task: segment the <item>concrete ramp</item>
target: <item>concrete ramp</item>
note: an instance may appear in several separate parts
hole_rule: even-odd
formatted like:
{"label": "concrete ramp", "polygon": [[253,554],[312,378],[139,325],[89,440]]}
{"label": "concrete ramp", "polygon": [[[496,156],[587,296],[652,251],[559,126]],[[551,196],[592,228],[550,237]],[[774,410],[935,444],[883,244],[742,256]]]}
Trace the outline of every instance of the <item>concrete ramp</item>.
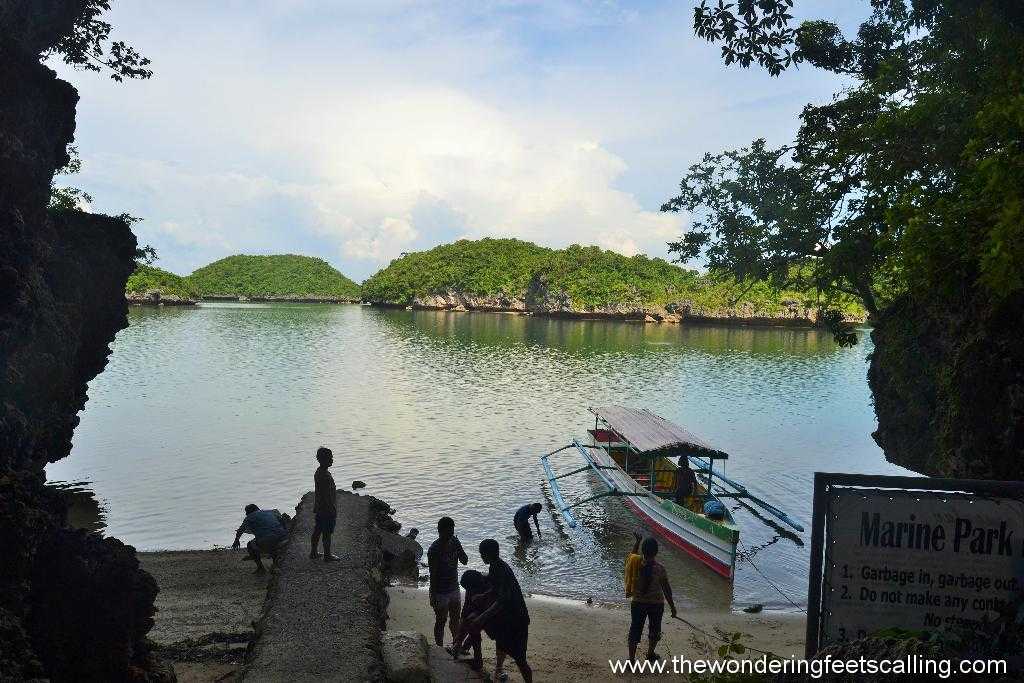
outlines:
{"label": "concrete ramp", "polygon": [[342,491],[338,495],[338,523],[333,539],[333,551],[342,561],[331,563],[309,559],[309,541],[313,528],[313,493],[307,493],[300,502],[278,574],[272,579],[262,617],[257,626],[257,636],[243,672],[245,681],[298,683],[308,681],[380,681],[384,675],[380,646],[388,599],[384,588],[380,537],[375,527],[369,498]]}

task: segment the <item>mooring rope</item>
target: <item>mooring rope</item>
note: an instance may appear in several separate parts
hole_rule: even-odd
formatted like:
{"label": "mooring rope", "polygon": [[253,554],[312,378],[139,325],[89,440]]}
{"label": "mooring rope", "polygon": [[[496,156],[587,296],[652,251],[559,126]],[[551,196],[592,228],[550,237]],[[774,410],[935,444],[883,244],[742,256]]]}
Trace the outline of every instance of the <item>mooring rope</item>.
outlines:
{"label": "mooring rope", "polygon": [[765,581],[787,601],[801,612],[806,613],[806,609],[796,602],[766,575],[760,570],[747,553],[738,553],[737,557],[742,560],[746,561]]}

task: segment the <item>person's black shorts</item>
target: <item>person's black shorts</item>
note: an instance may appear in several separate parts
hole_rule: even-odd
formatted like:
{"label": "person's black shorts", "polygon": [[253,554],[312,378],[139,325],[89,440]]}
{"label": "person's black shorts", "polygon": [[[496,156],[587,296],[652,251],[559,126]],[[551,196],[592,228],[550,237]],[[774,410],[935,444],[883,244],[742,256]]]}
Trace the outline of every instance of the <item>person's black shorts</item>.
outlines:
{"label": "person's black shorts", "polygon": [[504,652],[517,661],[526,658],[526,642],[529,638],[529,624],[515,623],[497,625],[493,637],[497,646]]}
{"label": "person's black shorts", "polygon": [[521,537],[526,538],[532,538],[533,534],[529,523],[529,519],[521,522],[514,521],[514,526],[517,532]]}
{"label": "person's black shorts", "polygon": [[315,516],[315,530],[322,533],[333,534],[336,526],[336,512],[331,512],[327,513],[317,513]]}
{"label": "person's black shorts", "polygon": [[638,643],[641,639],[645,621],[649,621],[649,627],[648,638],[656,641],[660,637],[662,620],[665,607],[664,603],[651,603],[631,602],[630,610],[631,614],[631,624],[629,630],[628,640],[632,643]]}
{"label": "person's black shorts", "polygon": [[278,548],[287,538],[287,533],[281,533],[279,534],[275,534],[261,538],[253,539],[257,547],[261,552],[273,555]]}

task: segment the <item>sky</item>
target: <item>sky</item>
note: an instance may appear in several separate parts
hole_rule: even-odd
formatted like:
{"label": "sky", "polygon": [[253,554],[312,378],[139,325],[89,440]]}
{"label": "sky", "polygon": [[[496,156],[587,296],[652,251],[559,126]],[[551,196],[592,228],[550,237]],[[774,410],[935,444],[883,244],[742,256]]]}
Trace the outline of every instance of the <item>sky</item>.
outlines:
{"label": "sky", "polygon": [[[115,34],[152,59],[153,78],[116,84],[104,75],[50,65],[79,89],[76,141],[84,168],[74,179],[60,179],[92,194],[91,211],[143,217],[135,227],[140,243],[156,247],[160,267],[182,274],[229,254],[297,253],[321,257],[360,282],[400,254],[463,238],[515,237],[554,247],[592,243],[621,253],[668,257],[666,243],[686,231],[687,215],[660,213],[659,206],[674,195],[685,169],[706,153],[738,148],[761,136],[776,145],[792,140],[804,104],[827,101],[843,85],[832,75],[805,66],[774,79],[761,69],[723,66],[719,48],[694,37],[692,26],[693,1],[451,0],[224,0],[120,1],[108,15]],[[830,18],[849,28],[865,17],[867,4],[838,0],[796,0],[796,18]]]}

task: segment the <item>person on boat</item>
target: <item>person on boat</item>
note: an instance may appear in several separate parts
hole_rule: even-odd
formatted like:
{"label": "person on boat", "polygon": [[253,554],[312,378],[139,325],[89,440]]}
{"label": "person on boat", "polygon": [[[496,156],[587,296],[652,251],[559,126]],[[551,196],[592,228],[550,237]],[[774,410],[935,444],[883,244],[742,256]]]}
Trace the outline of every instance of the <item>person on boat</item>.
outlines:
{"label": "person on boat", "polygon": [[523,540],[527,540],[532,539],[533,535],[529,523],[531,515],[537,531],[537,536],[541,535],[538,518],[538,514],[542,511],[543,507],[541,503],[532,503],[521,506],[514,515],[513,521],[515,529]]}
{"label": "person on boat", "polygon": [[488,607],[470,621],[468,625],[471,630],[479,631],[483,628],[495,640],[496,648],[495,680],[503,680],[503,667],[506,656],[512,657],[526,683],[532,683],[532,670],[526,658],[530,617],[519,583],[512,569],[499,555],[499,543],[493,539],[485,539],[480,543],[479,550],[482,560],[489,568],[487,579],[491,591],[485,595],[493,601]]}
{"label": "person on boat", "polygon": [[696,476],[689,466],[688,459],[685,455],[679,458],[676,480],[676,488],[674,498],[674,502],[681,506],[687,506],[687,499],[694,495],[697,485]]}
{"label": "person on boat", "polygon": [[[470,626],[477,615],[482,613],[493,603],[493,598],[490,594],[486,576],[478,571],[471,569],[463,572],[459,585],[465,590],[465,599],[460,622],[461,626],[454,639],[453,645],[448,651],[456,661],[466,648],[472,647],[473,657],[469,664],[473,670],[478,671],[482,670],[482,642],[480,630],[474,630]],[[493,632],[489,632],[485,624],[482,629],[493,639]]]}
{"label": "person on boat", "polygon": [[238,549],[240,545],[240,537],[247,532],[255,537],[246,544],[248,555],[243,559],[254,561],[256,565],[255,573],[261,574],[267,571],[260,556],[264,553],[270,556],[275,566],[277,562],[278,547],[287,539],[288,531],[286,518],[277,510],[262,510],[255,505],[250,503],[244,507],[245,515],[243,522],[236,531],[236,535],[232,544],[232,549]]}
{"label": "person on boat", "polygon": [[631,622],[628,634],[629,660],[635,660],[637,648],[642,636],[645,620],[648,624],[648,646],[647,659],[653,661],[657,658],[655,648],[661,636],[661,626],[666,600],[673,618],[677,616],[670,585],[664,566],[657,562],[658,544],[655,538],[650,537],[641,541],[641,535],[634,532],[635,544],[625,563],[625,588],[626,596],[631,598]]}
{"label": "person on boat", "polygon": [[323,545],[323,556],[324,562],[333,562],[341,559],[332,553],[331,548],[332,536],[336,527],[337,509],[337,491],[335,482],[329,470],[333,463],[333,453],[329,448],[319,447],[315,455],[319,465],[314,474],[314,529],[311,536],[310,560],[320,557],[317,548],[322,537]]}
{"label": "person on boat", "polygon": [[455,523],[451,517],[441,517],[437,525],[438,537],[430,546],[427,552],[427,559],[429,571],[429,600],[435,614],[434,635],[435,643],[439,646],[443,645],[444,626],[448,622],[454,640],[459,632],[461,604],[461,592],[458,581],[458,564],[467,565],[468,558],[459,540],[455,534]]}

